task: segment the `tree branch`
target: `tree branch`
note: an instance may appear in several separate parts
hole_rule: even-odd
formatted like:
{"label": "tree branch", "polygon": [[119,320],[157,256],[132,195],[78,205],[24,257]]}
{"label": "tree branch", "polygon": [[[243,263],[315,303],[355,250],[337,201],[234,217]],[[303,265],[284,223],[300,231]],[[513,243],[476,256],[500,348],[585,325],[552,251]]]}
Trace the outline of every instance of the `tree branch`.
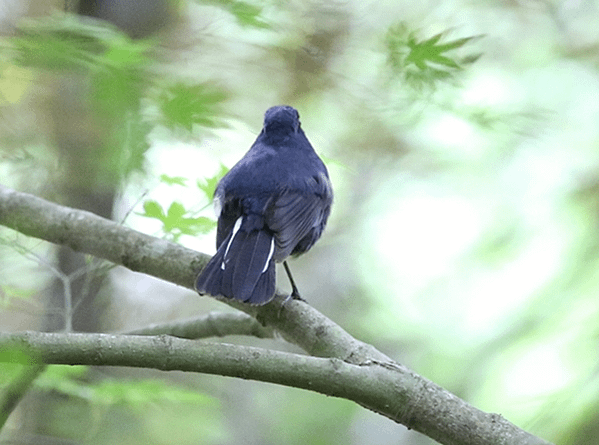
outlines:
{"label": "tree branch", "polygon": [[[193,290],[193,284],[196,276],[209,260],[209,256],[188,249],[180,245],[143,234],[88,212],[58,205],[29,194],[16,191],[0,185],[0,224],[18,231],[24,234],[54,243],[68,246],[75,250],[109,260],[137,272],[141,272]],[[299,346],[311,355],[340,358],[352,362],[357,362],[374,358],[381,361],[392,360],[371,346],[358,341],[329,319],[308,305],[298,300],[290,300],[281,308],[285,297],[281,296],[266,306],[255,307],[225,299],[220,299],[225,303],[254,317],[262,323],[278,330],[286,340]]]}
{"label": "tree branch", "polygon": [[[209,343],[180,339],[164,335],[152,337],[126,335],[49,333],[30,332],[14,334],[0,334],[0,348],[17,347],[34,357],[39,356],[46,363],[154,368],[165,371],[175,370],[213,374],[267,382],[314,391],[327,395],[352,400],[377,412],[391,414],[409,427],[418,428],[431,416],[439,423],[457,425],[461,436],[441,442],[448,444],[502,444],[537,445],[548,443],[515,428],[499,415],[487,414],[472,407],[465,408],[462,401],[428,381],[418,380],[419,387],[414,387],[413,375],[400,366],[374,362],[356,365],[334,358],[320,358],[238,345]],[[430,408],[436,405],[443,406],[442,411]]]}
{"label": "tree branch", "polygon": [[[283,298],[278,298],[268,305],[253,307],[228,300],[224,302],[253,316],[263,324],[276,329],[289,341],[301,347],[313,357],[224,344],[214,345],[164,336],[148,337],[90,334],[1,334],[1,346],[17,342],[24,348],[40,351],[46,363],[55,363],[150,367],[166,370],[175,369],[247,378],[303,388],[334,396],[347,398],[408,427],[425,434],[443,444],[475,445],[484,444],[548,444],[519,429],[500,416],[482,412],[447,391],[392,360],[371,346],[356,340],[340,327],[305,303],[294,300],[282,305]],[[135,271],[142,272],[190,288],[199,270],[206,264],[208,257],[175,244],[145,235],[89,213],[57,205],[33,196],[0,186],[0,223],[30,236],[69,246],[73,249],[107,259]]]}
{"label": "tree branch", "polygon": [[185,320],[179,320],[168,323],[159,323],[126,332],[126,334],[135,335],[158,335],[163,334],[186,339],[197,339],[213,337],[223,337],[229,335],[245,335],[254,336],[260,338],[274,338],[274,330],[258,323],[256,319],[243,313],[220,313],[212,312],[206,315]]}

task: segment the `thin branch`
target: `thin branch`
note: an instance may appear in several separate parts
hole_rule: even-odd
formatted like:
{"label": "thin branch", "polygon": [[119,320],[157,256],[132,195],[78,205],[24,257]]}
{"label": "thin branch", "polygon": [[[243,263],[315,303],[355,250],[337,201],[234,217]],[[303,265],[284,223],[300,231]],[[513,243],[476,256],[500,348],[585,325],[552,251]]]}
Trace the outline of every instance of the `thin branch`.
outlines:
{"label": "thin branch", "polygon": [[127,331],[127,334],[134,335],[156,335],[163,334],[186,339],[199,339],[213,337],[223,337],[229,335],[243,335],[254,336],[260,338],[274,338],[274,329],[263,326],[255,318],[243,313],[222,313],[212,312],[206,315],[185,320],[179,320],[168,323],[160,323],[154,324],[138,329]]}
{"label": "thin branch", "polygon": [[[308,389],[339,397],[345,397],[408,427],[425,434],[443,444],[475,445],[488,444],[548,444],[519,429],[498,415],[486,414],[426,379],[398,364],[371,346],[355,339],[339,326],[304,302],[293,300],[283,306],[284,296],[265,306],[254,307],[226,300],[228,304],[253,316],[262,324],[276,329],[287,340],[301,347],[312,356],[329,358],[323,359],[223,344],[208,346],[204,343],[166,337],[149,337],[85,334],[0,334],[0,347],[16,340],[24,347],[40,350],[48,363],[86,364],[120,366],[144,366],[156,368],[213,373],[265,381]],[[30,195],[0,186],[0,223],[28,235],[75,249],[191,289],[196,275],[207,262],[209,257],[178,245],[137,232],[87,212],[60,206]]]}
{"label": "thin branch", "polygon": [[461,425],[459,437],[450,438],[430,436],[447,444],[473,445],[477,444],[544,445],[548,443],[517,428],[499,415],[485,413],[472,407],[465,408],[461,400],[428,381],[420,380],[418,387],[413,387],[412,373],[403,367],[374,362],[356,365],[334,358],[321,358],[244,346],[211,343],[181,339],[163,335],[154,337],[123,335],[50,333],[28,332],[13,334],[0,334],[0,348],[16,347],[33,356],[40,356],[45,363],[64,364],[142,367],[168,371],[175,370],[213,374],[267,382],[314,391],[327,395],[351,400],[415,429],[420,429],[424,420],[432,416],[437,423]]}

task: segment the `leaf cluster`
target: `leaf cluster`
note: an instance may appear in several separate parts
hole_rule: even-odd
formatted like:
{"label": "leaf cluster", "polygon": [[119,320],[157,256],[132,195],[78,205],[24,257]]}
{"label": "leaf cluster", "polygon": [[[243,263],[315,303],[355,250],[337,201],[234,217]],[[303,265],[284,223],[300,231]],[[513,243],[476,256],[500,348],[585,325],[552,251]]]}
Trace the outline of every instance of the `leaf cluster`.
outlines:
{"label": "leaf cluster", "polygon": [[192,133],[194,124],[209,128],[224,127],[223,123],[218,117],[220,105],[227,99],[228,95],[226,92],[209,83],[205,83],[194,85],[186,85],[182,83],[176,83],[176,84],[166,88],[160,96],[158,102],[165,126],[174,129],[180,127]]}
{"label": "leaf cluster", "polygon": [[[8,39],[0,49],[0,57],[6,60],[9,64],[34,73],[46,71],[62,75],[74,74],[82,81],[76,84],[81,89],[82,99],[92,112],[95,126],[99,131],[97,141],[100,148],[94,157],[102,182],[113,183],[132,171],[142,169],[144,156],[149,147],[148,136],[159,123],[171,130],[182,130],[191,133],[197,126],[211,128],[223,126],[221,106],[228,97],[228,93],[213,83],[189,83],[176,78],[166,82],[154,73],[156,42],[150,39],[133,39],[109,23],[97,19],[67,14],[58,14],[51,17],[24,21],[18,29],[15,37]],[[151,109],[158,109],[158,116],[147,111]],[[239,2],[228,2],[232,5]]]}
{"label": "leaf cluster", "polygon": [[471,36],[457,39],[446,42],[442,42],[446,32],[436,34],[432,37],[423,39],[418,37],[416,31],[410,31],[404,21],[391,26],[385,35],[384,42],[387,55],[387,62],[394,76],[400,76],[407,84],[419,89],[425,86],[432,86],[439,81],[449,81],[468,64],[474,63],[482,55],[479,53],[473,53],[463,56],[448,53],[464,47],[482,36]]}
{"label": "leaf cluster", "polygon": [[111,70],[136,69],[147,64],[149,60],[147,52],[152,45],[149,40],[132,40],[109,23],[91,18],[62,14],[48,18],[25,20],[20,26],[16,37],[10,40],[16,62],[22,66],[55,70],[89,69],[106,71]]}
{"label": "leaf cluster", "polygon": [[[176,241],[183,235],[187,235],[194,236],[208,233],[216,227],[216,219],[203,216],[197,216],[198,211],[191,209],[187,209],[180,201],[173,201],[167,209],[155,200],[146,200],[143,205],[143,213],[139,213],[140,216],[155,219],[161,222],[162,226],[161,229],[166,238]],[[218,181],[225,175],[228,170],[225,166],[221,165],[219,171],[214,175],[197,182],[196,184],[198,188],[204,195],[208,202],[212,199]],[[166,175],[161,175],[160,179],[162,183],[168,186],[187,186],[187,179],[179,176],[173,177]]]}

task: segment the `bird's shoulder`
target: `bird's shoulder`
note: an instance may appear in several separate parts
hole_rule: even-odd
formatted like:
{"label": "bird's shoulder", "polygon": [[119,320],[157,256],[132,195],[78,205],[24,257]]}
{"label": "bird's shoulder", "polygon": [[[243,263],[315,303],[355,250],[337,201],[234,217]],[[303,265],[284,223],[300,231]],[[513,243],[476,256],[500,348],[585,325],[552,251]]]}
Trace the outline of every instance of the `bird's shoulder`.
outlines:
{"label": "bird's shoulder", "polygon": [[217,196],[224,201],[251,196],[268,196],[273,199],[282,194],[314,194],[326,196],[332,191],[326,167],[316,153],[301,129],[300,131],[276,140],[269,138],[262,132],[248,152],[231,169],[220,182],[217,188]]}

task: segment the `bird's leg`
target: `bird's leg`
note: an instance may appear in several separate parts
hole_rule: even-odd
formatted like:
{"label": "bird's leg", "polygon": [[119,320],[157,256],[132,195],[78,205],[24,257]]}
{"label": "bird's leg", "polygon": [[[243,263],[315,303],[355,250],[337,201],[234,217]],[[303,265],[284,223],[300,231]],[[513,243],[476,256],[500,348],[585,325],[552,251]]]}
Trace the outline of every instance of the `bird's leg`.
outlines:
{"label": "bird's leg", "polygon": [[298,300],[305,301],[300,295],[299,291],[292,276],[290,269],[286,261],[283,261],[283,265],[292,287],[292,292],[290,296],[290,298]]}

